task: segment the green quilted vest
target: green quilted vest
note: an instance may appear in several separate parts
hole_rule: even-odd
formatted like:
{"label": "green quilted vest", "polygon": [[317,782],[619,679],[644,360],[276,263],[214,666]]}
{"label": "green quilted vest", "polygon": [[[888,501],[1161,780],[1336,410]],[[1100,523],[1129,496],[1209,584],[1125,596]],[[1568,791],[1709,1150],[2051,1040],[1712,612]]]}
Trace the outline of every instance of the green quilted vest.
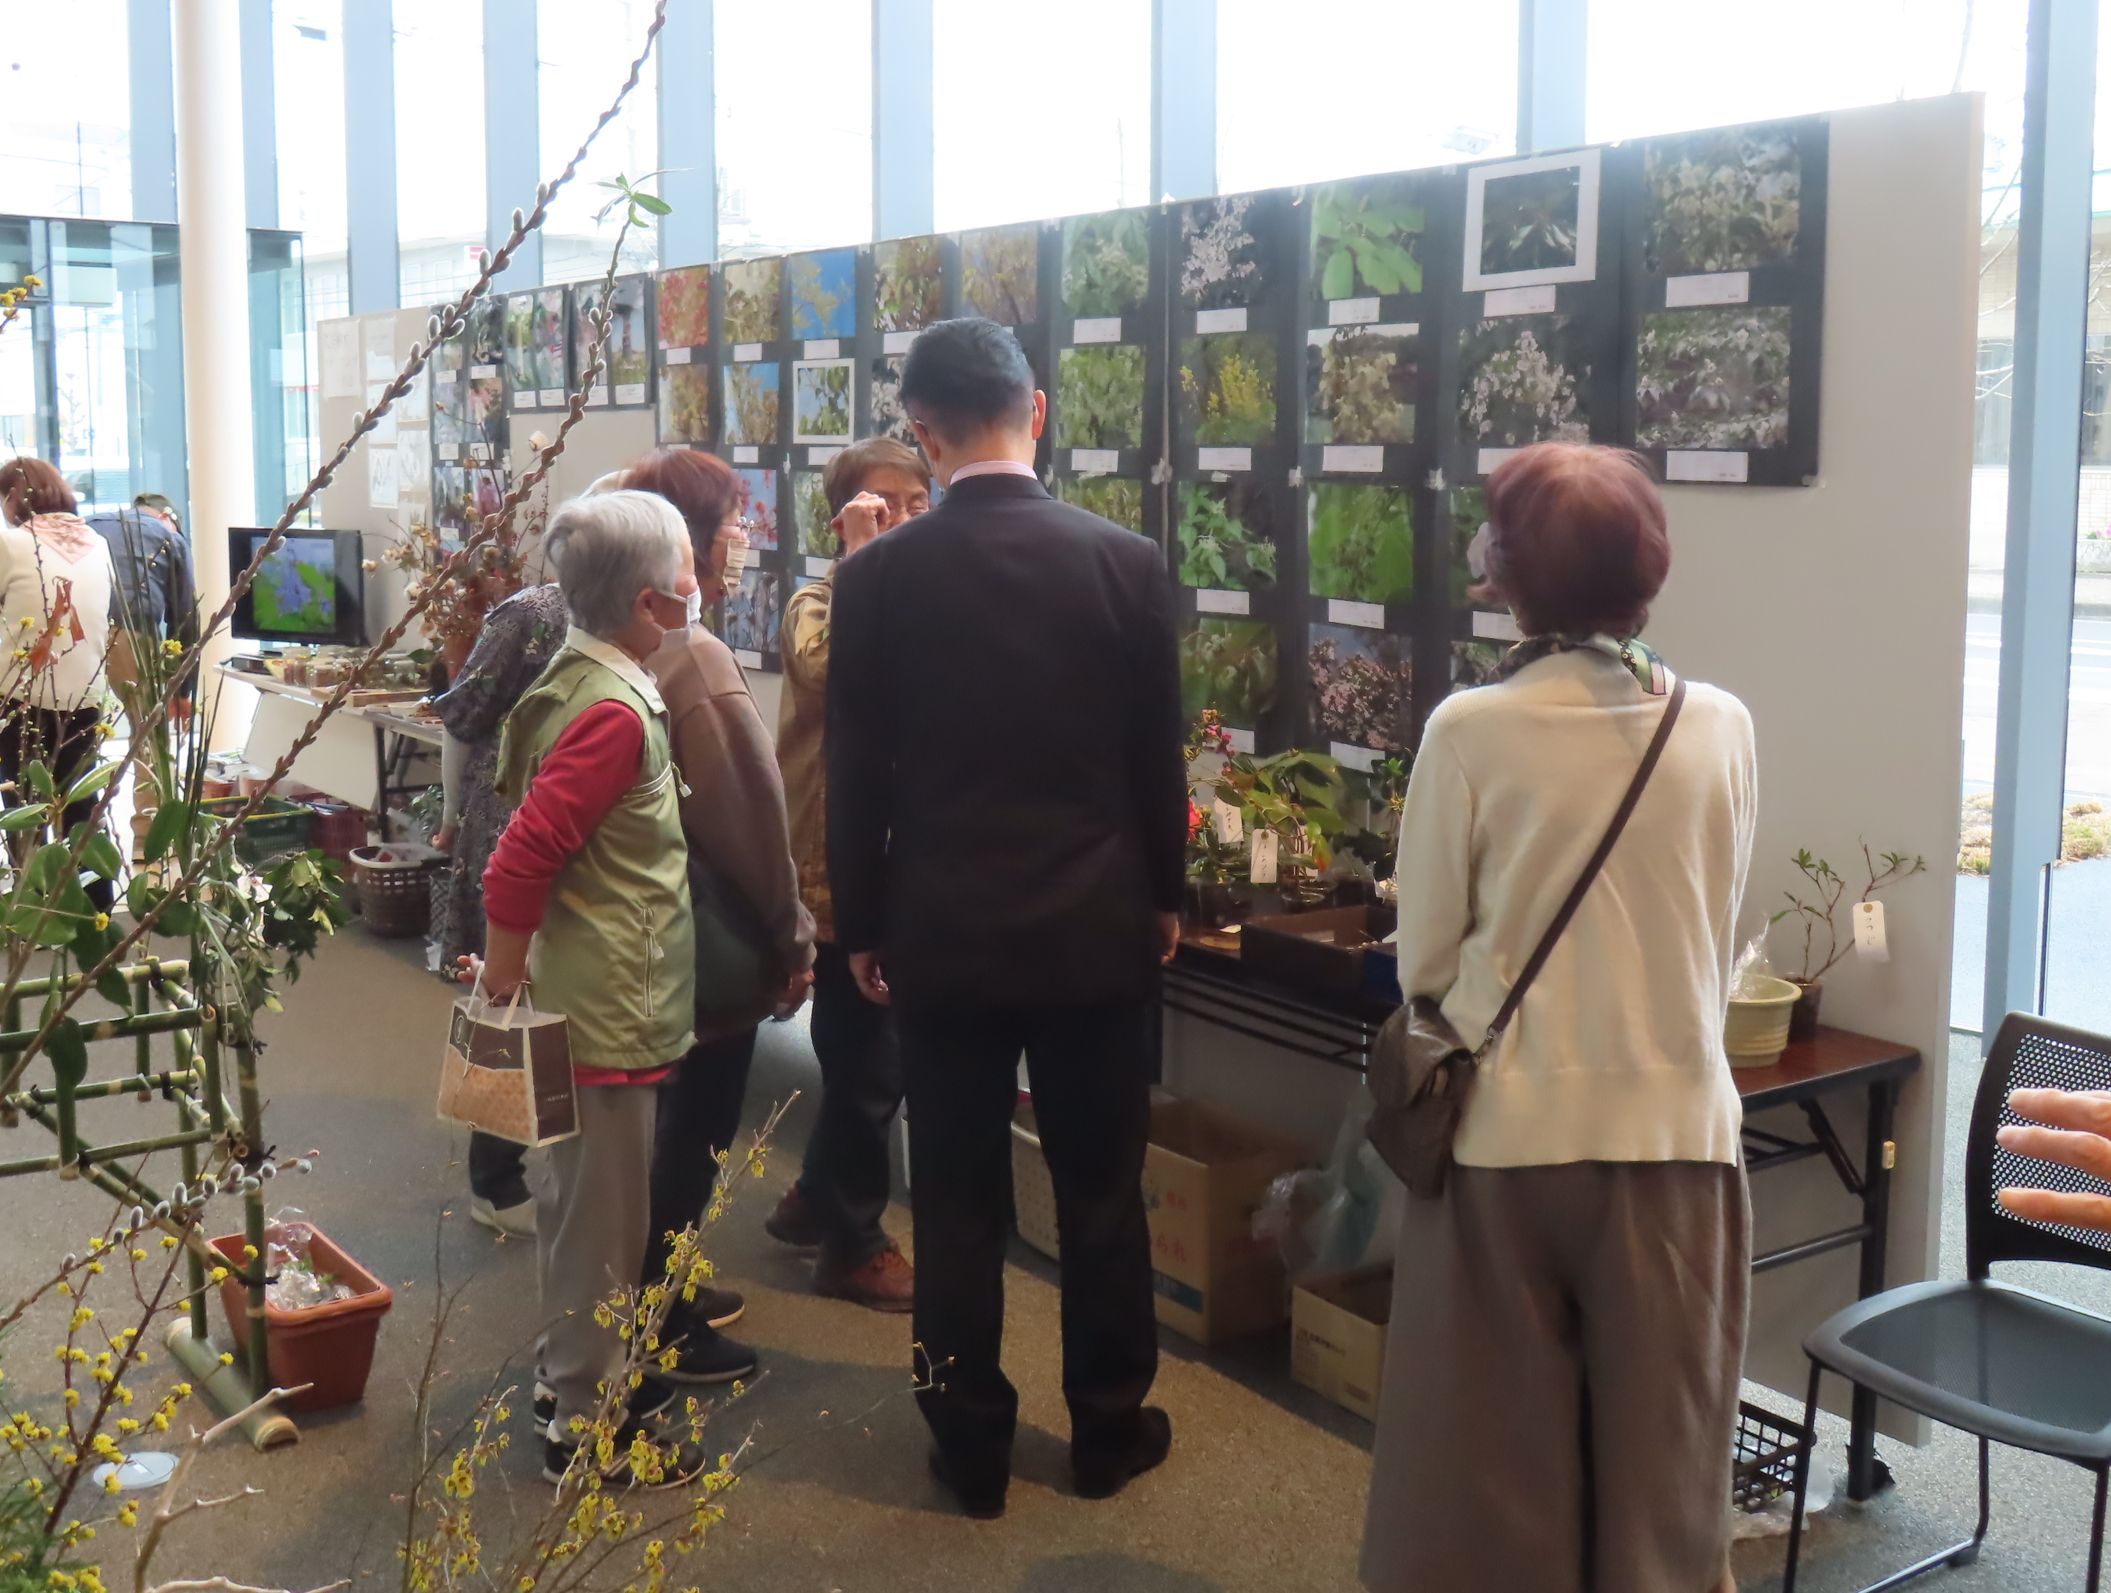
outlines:
{"label": "green quilted vest", "polygon": [[539,1008],[566,1016],[574,1065],[627,1070],[657,1068],[679,1058],[693,1042],[694,934],[678,789],[664,716],[630,683],[604,664],[568,647],[562,650],[508,716],[502,738],[496,787],[509,802],[518,803],[544,758],[567,727],[591,706],[612,699],[636,709],[647,731],[639,778],[557,875],[531,957],[532,993]]}

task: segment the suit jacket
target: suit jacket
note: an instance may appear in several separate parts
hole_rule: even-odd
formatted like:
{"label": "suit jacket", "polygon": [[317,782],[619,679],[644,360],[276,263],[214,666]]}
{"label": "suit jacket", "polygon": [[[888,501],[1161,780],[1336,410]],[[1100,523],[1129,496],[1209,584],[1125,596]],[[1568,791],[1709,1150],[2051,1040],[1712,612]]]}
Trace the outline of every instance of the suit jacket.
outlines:
{"label": "suit jacket", "polygon": [[847,951],[881,949],[887,978],[902,1005],[1086,1004],[1135,999],[1152,991],[1158,974],[1156,913],[1178,911],[1183,885],[1187,798],[1176,638],[1164,557],[1156,544],[1049,496],[1034,479],[999,474],[958,481],[937,508],[881,536],[836,569],[827,689],[828,855],[838,940]]}

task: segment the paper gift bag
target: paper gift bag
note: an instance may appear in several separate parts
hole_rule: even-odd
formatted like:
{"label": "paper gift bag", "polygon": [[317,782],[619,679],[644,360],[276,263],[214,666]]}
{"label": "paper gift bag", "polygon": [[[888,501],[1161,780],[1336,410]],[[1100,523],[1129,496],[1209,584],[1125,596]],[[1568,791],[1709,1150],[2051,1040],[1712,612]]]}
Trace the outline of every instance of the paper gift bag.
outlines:
{"label": "paper gift bag", "polygon": [[436,1107],[440,1118],[516,1143],[536,1148],[574,1136],[578,1126],[567,1022],[562,1015],[540,1013],[517,994],[503,1009],[485,999],[480,990],[454,1003]]}

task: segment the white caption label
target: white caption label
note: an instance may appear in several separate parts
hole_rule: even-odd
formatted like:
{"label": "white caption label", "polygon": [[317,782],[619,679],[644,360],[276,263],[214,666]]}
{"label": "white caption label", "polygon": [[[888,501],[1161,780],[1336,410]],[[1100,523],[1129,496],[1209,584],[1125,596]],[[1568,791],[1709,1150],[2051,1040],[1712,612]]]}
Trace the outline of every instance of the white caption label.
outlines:
{"label": "white caption label", "polygon": [[544,407],[557,408],[565,407],[568,400],[568,393],[563,389],[545,389],[541,391],[541,400]]}
{"label": "white caption label", "polygon": [[1476,463],[1478,473],[1482,475],[1490,474],[1504,462],[1521,450],[1515,448],[1482,448],[1478,450]]}
{"label": "white caption label", "polygon": [[1334,742],[1329,745],[1332,756],[1342,765],[1367,774],[1371,772],[1382,755],[1373,749]]}
{"label": "white caption label", "polygon": [[764,345],[760,343],[742,343],[734,345],[733,358],[736,362],[748,362],[759,361],[763,356]]}
{"label": "white caption label", "polygon": [[520,390],[512,394],[512,407],[516,410],[533,410],[539,406],[539,393],[535,390]]}
{"label": "white caption label", "polygon": [[1666,306],[1672,308],[1710,305],[1747,303],[1750,297],[1750,273],[1745,271],[1688,275],[1668,278],[1665,285]]}
{"label": "white caption label", "polygon": [[1511,615],[1491,612],[1475,612],[1472,617],[1472,630],[1475,637],[1484,640],[1515,642],[1523,640],[1521,629]]}
{"label": "white caption label", "polygon": [[1258,829],[1251,835],[1250,862],[1250,881],[1257,885],[1275,884],[1278,874],[1278,838],[1274,830]]}
{"label": "white caption label", "polygon": [[609,390],[605,387],[597,384],[590,392],[587,398],[588,407],[605,406],[610,402]]}
{"label": "white caption label", "polygon": [[1122,319],[1118,317],[1081,318],[1075,321],[1073,327],[1073,342],[1079,344],[1116,343],[1122,340]]}
{"label": "white caption label", "polygon": [[1117,450],[1097,449],[1074,449],[1071,453],[1071,468],[1079,474],[1104,474],[1113,472],[1119,466],[1119,454]]}
{"label": "white caption label", "polygon": [[615,402],[624,405],[639,405],[646,401],[647,394],[646,383],[628,383],[615,386]]}
{"label": "white caption label", "polygon": [[739,664],[746,669],[757,670],[761,668],[763,660],[760,654],[751,650],[735,649],[734,656]]}
{"label": "white caption label", "polygon": [[471,378],[476,379],[490,379],[499,376],[499,368],[495,365],[473,365],[470,370]]}
{"label": "white caption label", "polygon": [[491,447],[486,444],[472,444],[470,448],[470,458],[475,461],[488,461],[491,456]]}
{"label": "white caption label", "polygon": [[1328,309],[1329,322],[1333,325],[1356,325],[1377,321],[1381,313],[1381,300],[1376,297],[1337,300],[1330,303]]}
{"label": "white caption label", "polygon": [[840,446],[823,446],[821,447],[810,447],[807,452],[808,464],[815,467],[825,466],[844,451]]}
{"label": "white caption label", "polygon": [[1382,630],[1385,624],[1385,609],[1383,604],[1334,599],[1328,602],[1328,615],[1330,623]]}
{"label": "white caption label", "polygon": [[1694,450],[1673,450],[1666,454],[1665,476],[1667,481],[1698,483],[1746,483],[1749,478],[1749,454],[1740,451]]}
{"label": "white caption label", "polygon": [[1197,468],[1206,471],[1225,471],[1238,472],[1249,471],[1252,467],[1252,449],[1244,447],[1208,447],[1198,449]]}
{"label": "white caption label", "polygon": [[736,445],[733,451],[736,463],[755,463],[759,461],[759,448],[754,445]]}
{"label": "white caption label", "polygon": [[1550,285],[1505,289],[1488,291],[1484,296],[1483,316],[1490,319],[1527,314],[1549,313],[1556,309],[1557,289]]}
{"label": "white caption label", "polygon": [[1196,330],[1198,334],[1246,331],[1248,323],[1248,312],[1245,307],[1199,310],[1196,317]]}
{"label": "white caption label", "polygon": [[663,347],[661,356],[664,364],[671,365],[684,365],[692,362],[694,351],[688,347]]}
{"label": "white caption label", "polygon": [[438,457],[443,461],[452,462],[460,460],[460,449],[458,445],[444,445],[438,449]]}
{"label": "white caption label", "polygon": [[803,347],[804,358],[810,360],[838,358],[841,354],[840,340],[835,339],[805,340]]}
{"label": "white caption label", "polygon": [[1323,447],[1321,469],[1326,472],[1357,473],[1376,473],[1384,470],[1384,450],[1382,445],[1330,445]]}
{"label": "white caption label", "polygon": [[805,560],[805,570],[808,575],[817,578],[827,576],[833,568],[833,561],[826,558],[808,556]]}
{"label": "white caption label", "polygon": [[883,336],[883,352],[890,354],[906,353],[918,335],[918,331],[913,329],[887,332]]}
{"label": "white caption label", "polygon": [[1257,749],[1254,731],[1227,727],[1225,732],[1233,751],[1250,755]]}
{"label": "white caption label", "polygon": [[1196,593],[1196,606],[1199,612],[1245,616],[1250,613],[1250,594],[1246,592],[1215,589],[1199,589]]}
{"label": "white caption label", "polygon": [[1234,845],[1244,839],[1243,813],[1238,808],[1220,799],[1212,804],[1213,825],[1221,842]]}
{"label": "white caption label", "polygon": [[1857,952],[1862,957],[1878,963],[1889,962],[1883,903],[1875,901],[1864,901],[1856,904],[1852,914]]}

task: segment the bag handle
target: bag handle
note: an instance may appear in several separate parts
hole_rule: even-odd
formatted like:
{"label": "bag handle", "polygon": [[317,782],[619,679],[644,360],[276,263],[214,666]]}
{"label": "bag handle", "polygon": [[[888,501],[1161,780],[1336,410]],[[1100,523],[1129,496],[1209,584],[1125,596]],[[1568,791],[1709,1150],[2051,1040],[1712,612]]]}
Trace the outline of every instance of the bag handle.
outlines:
{"label": "bag handle", "polygon": [[[524,977],[515,987],[505,1010],[500,1027],[510,1029],[513,1025],[513,1019],[523,997],[529,989],[530,981]],[[470,994],[471,1000],[487,1012],[493,1004],[491,997],[485,993],[482,965],[480,961]],[[531,1019],[536,1016],[536,1010],[531,997],[528,1007],[528,1014]]]}
{"label": "bag handle", "polygon": [[1536,979],[1604,865],[1635,810],[1657,766],[1686,698],[1686,681],[1677,678],[1657,730],[1602,839],[1496,1014],[1480,1047],[1473,1054],[1477,1063],[1492,1049],[1514,1017],[1528,989]]}

